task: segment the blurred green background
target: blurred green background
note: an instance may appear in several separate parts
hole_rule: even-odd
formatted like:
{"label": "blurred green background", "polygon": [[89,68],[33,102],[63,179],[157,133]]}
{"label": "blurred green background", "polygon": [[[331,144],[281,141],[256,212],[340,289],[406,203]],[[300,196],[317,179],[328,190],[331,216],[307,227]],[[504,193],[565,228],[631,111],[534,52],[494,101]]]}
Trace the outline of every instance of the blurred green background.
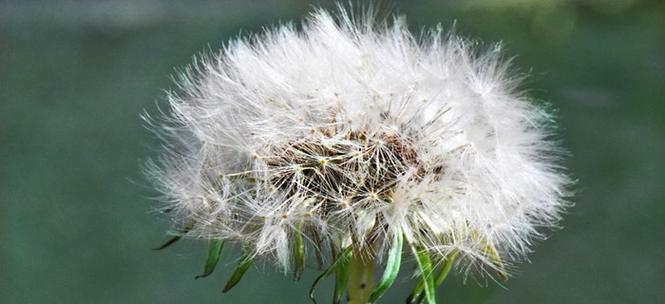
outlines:
{"label": "blurred green background", "polygon": [[[168,76],[191,61],[193,55],[209,48],[217,49],[230,37],[259,30],[263,25],[302,18],[316,3],[330,8],[331,2],[285,1],[143,1],[0,1],[0,303],[306,303],[306,292],[317,271],[311,269],[298,284],[269,265],[254,267],[237,288],[224,295],[220,290],[234,266],[237,252],[225,252],[226,261],[210,278],[195,281],[193,277],[201,271],[206,249],[204,242],[183,241],[160,253],[149,249],[163,242],[169,222],[152,211],[154,192],[139,170],[145,160],[156,155],[158,143],[144,127],[138,115],[145,109],[153,111],[172,83]],[[606,0],[481,0],[475,1],[382,1],[405,14],[414,30],[440,22],[448,28],[456,19],[458,32],[487,42],[504,41],[508,55],[516,55],[515,64],[532,75],[526,84],[534,98],[551,101],[559,110],[563,143],[574,155],[567,164],[579,182],[575,204],[563,223],[564,229],[552,233],[549,240],[538,245],[531,258],[504,287],[472,278],[465,283],[459,274],[448,280],[438,293],[444,303],[665,303],[665,5],[663,1]],[[413,283],[403,274],[382,303],[402,303]],[[324,304],[328,301],[332,282],[324,283],[318,293]]]}

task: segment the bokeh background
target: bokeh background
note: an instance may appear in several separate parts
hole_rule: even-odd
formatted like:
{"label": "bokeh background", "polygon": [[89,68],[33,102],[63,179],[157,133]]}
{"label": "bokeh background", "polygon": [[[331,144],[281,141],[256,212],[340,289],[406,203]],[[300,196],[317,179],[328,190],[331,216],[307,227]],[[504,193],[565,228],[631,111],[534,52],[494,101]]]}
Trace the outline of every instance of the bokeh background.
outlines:
{"label": "bokeh background", "polygon": [[[193,56],[209,48],[216,49],[231,37],[260,30],[263,25],[302,19],[314,5],[332,6],[331,2],[287,1],[111,1],[0,1],[0,303],[306,303],[306,292],[318,271],[310,270],[298,284],[269,265],[254,267],[235,290],[222,295],[221,288],[234,267],[237,251],[224,252],[225,261],[210,278],[195,281],[206,255],[205,242],[183,241],[160,253],[149,250],[164,240],[169,221],[152,211],[154,192],[141,174],[140,166],[155,154],[159,142],[144,128],[139,116],[145,108],[152,112],[163,99],[163,90],[173,87],[169,76],[190,62]],[[581,0],[387,1],[383,4],[405,14],[414,30],[439,23],[449,28],[455,21],[458,33],[488,42],[503,41],[518,68],[531,74],[526,85],[535,99],[551,101],[558,110],[563,144],[574,154],[567,164],[578,181],[576,202],[563,223],[564,228],[551,234],[551,238],[537,246],[530,263],[520,265],[518,274],[502,287],[494,283],[455,275],[439,290],[439,298],[446,303],[665,303],[665,1]],[[402,303],[413,283],[403,274],[382,303]],[[325,282],[318,291],[321,300],[328,303],[332,282]]]}

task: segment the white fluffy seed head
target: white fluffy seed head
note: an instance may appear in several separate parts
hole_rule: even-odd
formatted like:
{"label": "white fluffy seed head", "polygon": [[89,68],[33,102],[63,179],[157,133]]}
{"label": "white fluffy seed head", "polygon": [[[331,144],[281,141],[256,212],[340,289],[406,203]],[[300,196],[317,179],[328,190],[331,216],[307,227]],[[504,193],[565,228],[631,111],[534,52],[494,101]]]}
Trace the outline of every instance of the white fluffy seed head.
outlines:
{"label": "white fluffy seed head", "polygon": [[500,58],[498,46],[481,53],[468,41],[436,29],[417,39],[408,30],[402,18],[390,24],[368,18],[354,20],[342,11],[339,19],[322,10],[311,15],[298,30],[292,25],[278,26],[253,37],[231,41],[220,53],[201,58],[178,79],[180,90],[168,96],[171,110],[156,128],[164,137],[167,153],[148,170],[160,188],[176,223],[194,225],[186,234],[198,238],[232,240],[257,255],[273,255],[281,266],[288,268],[294,235],[303,234],[312,251],[333,247],[337,252],[353,243],[381,257],[394,233],[404,233],[408,242],[443,256],[453,251],[462,253],[469,265],[487,266],[503,271],[508,263],[524,258],[535,238],[543,237],[541,228],[555,226],[561,217],[570,182],[558,165],[559,150],[551,137],[551,117],[517,90],[518,79],[509,73],[508,64]]}

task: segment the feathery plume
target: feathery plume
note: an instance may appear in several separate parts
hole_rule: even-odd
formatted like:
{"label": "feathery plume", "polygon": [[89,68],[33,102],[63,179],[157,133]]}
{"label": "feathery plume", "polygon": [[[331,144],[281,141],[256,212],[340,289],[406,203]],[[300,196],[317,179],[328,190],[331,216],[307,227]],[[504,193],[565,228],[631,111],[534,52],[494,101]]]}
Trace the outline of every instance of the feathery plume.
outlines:
{"label": "feathery plume", "polygon": [[[225,241],[239,245],[246,254],[226,289],[234,286],[255,257],[271,257],[285,270],[293,269],[298,277],[308,259],[328,260],[330,265],[324,275],[335,273],[340,284],[347,284],[351,303],[374,302],[395,279],[405,244],[419,268],[419,280],[409,301],[434,303],[434,290],[451,268],[489,270],[504,279],[511,264],[526,257],[534,239],[543,238],[542,228],[555,227],[565,207],[569,180],[558,163],[561,152],[552,137],[552,117],[518,90],[519,78],[512,74],[497,45],[483,52],[469,41],[436,28],[417,38],[409,32],[402,17],[390,23],[367,16],[355,19],[341,9],[338,18],[321,9],[310,16],[299,29],[292,25],[277,26],[255,36],[233,40],[220,53],[201,57],[178,78],[179,90],[169,95],[170,112],[154,127],[164,139],[166,153],[148,167],[177,226],[176,239],[182,236],[211,240],[211,252],[204,276],[213,270]],[[384,261],[386,272],[373,289],[372,265]],[[336,287],[336,302],[346,286]]]}

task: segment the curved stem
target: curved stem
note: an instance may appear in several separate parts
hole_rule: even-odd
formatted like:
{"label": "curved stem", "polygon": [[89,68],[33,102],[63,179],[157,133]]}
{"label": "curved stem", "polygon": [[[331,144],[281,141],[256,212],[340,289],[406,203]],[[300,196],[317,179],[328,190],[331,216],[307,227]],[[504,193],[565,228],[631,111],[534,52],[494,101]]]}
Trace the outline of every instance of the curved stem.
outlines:
{"label": "curved stem", "polygon": [[349,265],[349,279],[347,285],[347,290],[349,298],[348,304],[365,304],[369,303],[370,296],[374,288],[374,263],[371,258],[356,251],[354,253]]}

